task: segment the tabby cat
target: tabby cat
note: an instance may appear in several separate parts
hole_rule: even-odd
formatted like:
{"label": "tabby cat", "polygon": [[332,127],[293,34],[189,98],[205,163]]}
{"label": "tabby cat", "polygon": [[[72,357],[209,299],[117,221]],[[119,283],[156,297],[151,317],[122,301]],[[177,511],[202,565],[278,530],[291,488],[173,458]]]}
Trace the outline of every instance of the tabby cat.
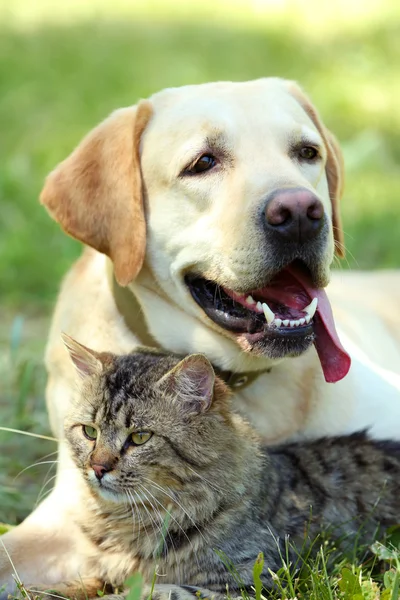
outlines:
{"label": "tabby cat", "polygon": [[[146,349],[124,356],[93,352],[65,335],[64,340],[82,380],[75,404],[66,420],[65,431],[75,462],[87,484],[86,509],[80,525],[94,545],[93,561],[99,580],[87,581],[86,594],[95,593],[103,581],[119,589],[130,574],[139,571],[149,585],[156,567],[159,577],[153,593],[154,600],[225,596],[227,583],[231,596],[239,595],[239,583],[251,593],[253,566],[258,553],[263,550],[265,562],[262,578],[266,588],[272,585],[270,570],[276,571],[283,565],[280,556],[287,537],[302,545],[305,535],[314,538],[324,526],[330,527],[333,534],[351,540],[361,529],[369,542],[377,527],[396,523],[400,516],[400,443],[370,441],[365,434],[264,448],[251,427],[238,415],[231,411],[228,388],[216,377],[210,362],[202,355],[190,355],[185,358]],[[73,583],[58,590],[78,595]],[[236,576],[227,568],[224,556],[235,566]],[[148,584],[143,593],[143,599],[149,594]]]}

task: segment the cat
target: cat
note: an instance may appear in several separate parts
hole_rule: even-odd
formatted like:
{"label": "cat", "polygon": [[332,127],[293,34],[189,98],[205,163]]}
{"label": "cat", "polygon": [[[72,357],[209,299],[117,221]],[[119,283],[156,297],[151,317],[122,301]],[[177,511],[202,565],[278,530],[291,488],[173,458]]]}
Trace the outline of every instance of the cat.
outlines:
{"label": "cat", "polygon": [[[82,589],[88,597],[104,583],[121,589],[126,578],[136,571],[142,572],[146,585],[142,597],[147,599],[155,568],[163,584],[156,583],[152,600],[185,600],[197,597],[223,599],[228,585],[231,596],[239,596],[241,586],[251,594],[254,563],[260,550],[264,553],[263,583],[268,589],[273,583],[271,573],[281,568],[286,536],[301,545],[307,536],[314,539],[323,527],[329,527],[333,536],[352,541],[362,531],[365,539],[370,542],[378,527],[395,524],[400,516],[400,443],[371,441],[364,433],[342,437],[264,448],[249,424],[231,409],[229,392],[205,356],[197,354],[183,357],[147,349],[123,356],[94,352],[64,334],[64,341],[81,379],[79,392],[65,423],[65,432],[75,463],[86,483],[86,499],[77,520],[93,546],[92,566],[98,578],[56,586],[55,591],[77,597]],[[127,592],[105,596],[110,599],[123,598]],[[234,565],[236,573],[229,572],[225,558]]]}

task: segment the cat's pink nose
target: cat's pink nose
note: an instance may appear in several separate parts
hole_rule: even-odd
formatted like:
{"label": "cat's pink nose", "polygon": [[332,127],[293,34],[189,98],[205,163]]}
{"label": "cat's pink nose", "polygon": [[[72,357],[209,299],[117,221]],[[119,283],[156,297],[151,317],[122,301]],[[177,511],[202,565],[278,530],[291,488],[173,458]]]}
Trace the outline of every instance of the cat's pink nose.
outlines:
{"label": "cat's pink nose", "polygon": [[100,480],[102,479],[106,472],[107,472],[113,469],[108,466],[107,464],[107,466],[103,464],[93,464],[91,465],[97,479]]}

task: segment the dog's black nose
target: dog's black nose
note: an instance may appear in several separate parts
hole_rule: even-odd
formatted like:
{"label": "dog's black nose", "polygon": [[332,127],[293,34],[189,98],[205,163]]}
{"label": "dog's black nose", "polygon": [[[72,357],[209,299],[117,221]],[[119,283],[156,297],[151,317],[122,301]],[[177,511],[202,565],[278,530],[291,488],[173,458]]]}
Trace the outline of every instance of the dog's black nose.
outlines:
{"label": "dog's black nose", "polygon": [[324,211],[323,205],[316,195],[304,188],[276,189],[267,199],[265,207],[265,223],[268,230],[273,231],[286,240],[295,243],[303,243],[313,239],[320,231],[323,225]]}

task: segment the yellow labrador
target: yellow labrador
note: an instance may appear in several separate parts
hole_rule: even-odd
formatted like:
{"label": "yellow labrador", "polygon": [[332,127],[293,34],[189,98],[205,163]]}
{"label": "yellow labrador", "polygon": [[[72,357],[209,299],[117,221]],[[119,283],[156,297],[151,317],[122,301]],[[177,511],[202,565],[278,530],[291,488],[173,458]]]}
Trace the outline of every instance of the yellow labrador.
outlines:
{"label": "yellow labrador", "polygon": [[[281,440],[348,433],[367,428],[374,437],[400,437],[400,331],[398,313],[400,282],[399,274],[336,274],[330,292],[337,329],[326,291],[334,252],[343,257],[344,249],[339,207],[343,178],[342,156],[334,137],[324,126],[312,104],[294,83],[274,78],[242,83],[216,83],[165,90],[134,106],[116,111],[83,140],[76,150],[49,175],[40,200],[66,232],[90,246],[66,276],[56,308],[46,358],[49,375],[47,399],[53,433],[62,438],[64,414],[69,403],[75,376],[59,334],[64,331],[99,351],[128,352],[137,345],[154,344],[179,353],[205,352],[235,390],[236,407],[255,423],[263,437],[273,443]],[[80,510],[80,486],[65,447],[61,442],[56,489],[28,519],[2,539],[22,580],[52,584],[64,578],[91,577],[90,549],[74,525],[74,514]],[[12,589],[12,571],[7,556],[0,557],[0,581]]]}

